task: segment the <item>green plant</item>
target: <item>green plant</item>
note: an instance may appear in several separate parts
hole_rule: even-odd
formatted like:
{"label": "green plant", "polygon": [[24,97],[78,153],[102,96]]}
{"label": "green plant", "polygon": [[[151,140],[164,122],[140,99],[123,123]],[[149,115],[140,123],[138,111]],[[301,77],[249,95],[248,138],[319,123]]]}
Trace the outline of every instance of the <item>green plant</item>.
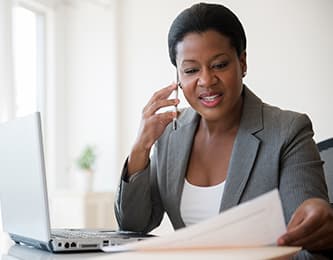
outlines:
{"label": "green plant", "polygon": [[77,164],[80,169],[85,170],[91,172],[93,172],[93,168],[96,161],[96,156],[95,147],[89,145],[87,146],[86,146],[80,155],[77,160]]}

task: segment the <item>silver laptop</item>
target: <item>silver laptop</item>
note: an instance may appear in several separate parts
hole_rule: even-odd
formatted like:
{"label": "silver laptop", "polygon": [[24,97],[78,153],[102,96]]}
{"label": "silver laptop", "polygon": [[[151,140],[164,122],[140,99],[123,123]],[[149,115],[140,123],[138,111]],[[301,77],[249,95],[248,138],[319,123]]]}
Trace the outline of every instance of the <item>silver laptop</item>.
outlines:
{"label": "silver laptop", "polygon": [[76,229],[51,229],[50,224],[48,199],[44,161],[42,135],[40,113],[36,113],[4,123],[0,124],[0,197],[3,227],[4,231],[8,233],[13,241],[17,243],[25,244],[53,252],[74,251],[86,251],[99,250],[104,246],[121,244],[144,239],[149,236],[130,232],[101,229],[96,230]]}

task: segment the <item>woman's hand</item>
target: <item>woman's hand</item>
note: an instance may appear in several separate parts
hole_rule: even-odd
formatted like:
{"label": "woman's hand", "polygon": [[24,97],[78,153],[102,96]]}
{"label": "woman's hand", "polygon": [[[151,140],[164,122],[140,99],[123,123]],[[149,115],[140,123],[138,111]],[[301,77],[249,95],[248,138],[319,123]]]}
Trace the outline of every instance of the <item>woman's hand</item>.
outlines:
{"label": "woman's hand", "polygon": [[333,209],[330,204],[324,200],[315,198],[313,199],[309,199],[304,202],[297,208],[290,221],[287,228],[287,232],[278,239],[278,245],[299,246],[309,250],[318,250],[333,249]]}
{"label": "woman's hand", "polygon": [[159,109],[164,107],[177,105],[180,101],[177,99],[168,99],[173,90],[174,90],[178,87],[175,83],[166,87],[155,92],[144,108],[142,112],[142,117],[138,134],[136,141],[133,147],[128,160],[128,175],[134,174],[136,172],[144,169],[149,161],[149,154],[152,146],[156,141],[160,137],[164,131],[166,127],[173,119],[176,115],[176,112],[170,112],[156,113]]}

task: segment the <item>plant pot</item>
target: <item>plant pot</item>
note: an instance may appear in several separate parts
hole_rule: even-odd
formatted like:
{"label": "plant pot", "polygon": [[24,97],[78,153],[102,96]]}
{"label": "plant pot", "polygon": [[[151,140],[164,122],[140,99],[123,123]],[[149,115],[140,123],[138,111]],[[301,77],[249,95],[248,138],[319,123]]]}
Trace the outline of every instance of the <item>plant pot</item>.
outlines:
{"label": "plant pot", "polygon": [[75,172],[75,177],[73,182],[74,186],[73,184],[75,190],[83,192],[92,192],[93,190],[94,177],[94,173],[91,171],[86,171],[83,170]]}

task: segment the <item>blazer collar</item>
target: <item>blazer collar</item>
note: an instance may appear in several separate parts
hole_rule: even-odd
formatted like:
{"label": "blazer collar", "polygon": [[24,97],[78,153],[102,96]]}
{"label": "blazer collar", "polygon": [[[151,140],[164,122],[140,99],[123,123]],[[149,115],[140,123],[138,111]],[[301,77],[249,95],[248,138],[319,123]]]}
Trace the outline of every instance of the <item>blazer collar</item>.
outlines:
{"label": "blazer collar", "polygon": [[174,215],[169,218],[173,220],[173,225],[175,229],[180,228],[185,226],[180,213],[180,205],[185,176],[187,168],[188,162],[190,156],[195,132],[197,127],[200,120],[200,116],[191,108],[187,108],[182,114],[178,121],[178,128],[176,131],[172,131],[170,135],[169,142],[168,157],[166,182],[169,196],[168,195],[168,200],[171,205],[176,206],[176,210],[168,214]]}
{"label": "blazer collar", "polygon": [[260,143],[260,141],[254,134],[263,129],[263,115],[262,108],[263,106],[262,101],[245,86],[244,87],[244,97],[243,110],[239,129],[235,140],[231,157],[229,164],[228,172],[224,191],[220,209],[222,211],[237,205],[240,201],[248,180],[250,176],[253,165],[255,161]]}

